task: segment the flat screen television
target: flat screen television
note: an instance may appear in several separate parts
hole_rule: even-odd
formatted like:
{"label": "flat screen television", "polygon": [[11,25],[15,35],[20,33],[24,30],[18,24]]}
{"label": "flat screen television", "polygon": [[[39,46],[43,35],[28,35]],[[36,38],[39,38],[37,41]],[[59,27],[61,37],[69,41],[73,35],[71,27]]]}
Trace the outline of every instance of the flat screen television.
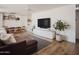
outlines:
{"label": "flat screen television", "polygon": [[38,27],[43,28],[50,28],[50,18],[40,18],[42,19],[38,19]]}

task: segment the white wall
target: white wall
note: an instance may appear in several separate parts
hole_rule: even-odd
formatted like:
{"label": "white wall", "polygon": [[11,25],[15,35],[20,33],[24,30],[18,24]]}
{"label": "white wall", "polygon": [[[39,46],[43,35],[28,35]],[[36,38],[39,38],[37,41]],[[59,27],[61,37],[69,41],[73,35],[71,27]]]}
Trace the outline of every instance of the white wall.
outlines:
{"label": "white wall", "polygon": [[28,26],[26,25],[27,23],[27,17],[26,16],[16,15],[21,19],[19,20],[4,20],[4,25],[10,27],[16,27],[21,26],[19,27],[24,26]]}
{"label": "white wall", "polygon": [[[37,19],[42,18],[51,18],[51,28],[54,28],[52,26],[56,21],[61,19],[62,20],[66,22],[70,25],[70,28],[68,30],[64,31],[64,35],[67,36],[67,40],[71,42],[75,42],[75,5],[65,5],[65,6],[53,9],[45,11],[34,13],[32,15],[32,19],[33,21],[31,26],[35,25],[37,27],[35,28],[38,28],[37,25]],[[38,31],[39,32],[39,30],[37,29],[38,30],[36,31],[34,32],[40,35],[42,35],[43,34],[44,36],[45,34],[47,38],[47,36],[51,37],[52,34],[48,35],[46,33],[48,32],[44,32],[41,34],[41,32],[39,33],[36,32]]]}

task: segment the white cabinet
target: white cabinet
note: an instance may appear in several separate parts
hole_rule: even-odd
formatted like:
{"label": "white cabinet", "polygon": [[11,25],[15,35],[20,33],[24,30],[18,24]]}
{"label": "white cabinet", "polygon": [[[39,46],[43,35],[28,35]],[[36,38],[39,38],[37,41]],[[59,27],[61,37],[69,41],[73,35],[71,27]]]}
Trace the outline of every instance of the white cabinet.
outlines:
{"label": "white cabinet", "polygon": [[40,36],[45,37],[50,39],[54,38],[53,37],[52,31],[51,33],[48,29],[37,28],[39,29],[34,29],[33,33]]}

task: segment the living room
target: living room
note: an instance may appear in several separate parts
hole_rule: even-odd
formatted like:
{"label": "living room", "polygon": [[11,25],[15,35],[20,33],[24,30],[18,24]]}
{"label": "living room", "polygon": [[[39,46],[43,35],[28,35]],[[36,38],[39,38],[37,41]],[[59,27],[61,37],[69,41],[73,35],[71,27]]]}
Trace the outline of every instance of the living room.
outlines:
{"label": "living room", "polygon": [[[52,54],[75,54],[73,53],[71,53],[71,49],[71,48],[73,48],[72,51],[73,52],[74,48],[73,49],[74,44],[76,43],[75,34],[75,9],[76,5],[74,4],[17,4],[19,5],[15,4],[1,4],[0,7],[0,33],[1,31],[0,35],[4,37],[4,38],[0,41],[3,42],[4,47],[3,45],[2,47],[1,45],[1,50],[0,54],[8,54],[6,53],[11,54],[9,53],[14,54],[23,54],[27,55],[31,53],[32,54],[38,54],[36,55],[45,54],[49,54],[47,55]],[[58,51],[58,53],[52,52],[53,51],[54,51],[62,45],[63,44],[67,44],[67,45],[65,45],[66,48],[64,48],[63,46],[64,52],[62,53]],[[59,22],[63,23],[64,27],[62,29],[60,28],[55,29],[54,27],[54,23],[56,25],[57,22]],[[45,51],[46,49],[53,41],[53,45],[57,43],[57,45],[53,47],[57,47],[55,48],[47,48],[50,49],[46,51],[48,51],[51,50],[49,51],[53,53],[50,53]],[[7,34],[8,37],[9,35],[10,40],[7,40],[5,37],[7,37],[3,34]],[[16,45],[16,41],[19,41],[18,45],[17,43]],[[61,37],[63,36],[63,38],[61,41]],[[66,51],[68,47],[68,49],[70,49],[70,50]],[[64,43],[63,42],[63,41],[68,41]],[[6,45],[4,44],[8,44],[8,46],[5,46]],[[39,21],[41,20],[46,20],[44,21]],[[70,42],[72,44],[70,45],[69,45]],[[62,49],[59,50],[62,51]],[[53,40],[55,39],[56,41]],[[68,44],[67,43],[68,42],[69,42]],[[69,46],[73,46],[71,47]]]}

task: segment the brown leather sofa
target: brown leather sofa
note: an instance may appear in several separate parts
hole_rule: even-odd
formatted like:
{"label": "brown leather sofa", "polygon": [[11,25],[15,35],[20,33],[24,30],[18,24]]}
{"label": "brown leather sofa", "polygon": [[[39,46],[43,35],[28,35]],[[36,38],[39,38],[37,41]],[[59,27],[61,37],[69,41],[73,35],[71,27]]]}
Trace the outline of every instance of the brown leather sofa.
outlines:
{"label": "brown leather sofa", "polygon": [[[18,43],[14,43],[6,45],[1,41],[0,42],[0,55],[28,55],[34,53],[36,50],[37,52],[37,41],[35,40],[29,40],[29,38],[24,38],[23,41],[22,38],[16,38],[16,39],[20,40],[18,39],[22,39],[19,41],[16,42]],[[25,39],[25,40],[24,41],[24,39]],[[28,40],[27,41],[27,39],[28,39]]]}

